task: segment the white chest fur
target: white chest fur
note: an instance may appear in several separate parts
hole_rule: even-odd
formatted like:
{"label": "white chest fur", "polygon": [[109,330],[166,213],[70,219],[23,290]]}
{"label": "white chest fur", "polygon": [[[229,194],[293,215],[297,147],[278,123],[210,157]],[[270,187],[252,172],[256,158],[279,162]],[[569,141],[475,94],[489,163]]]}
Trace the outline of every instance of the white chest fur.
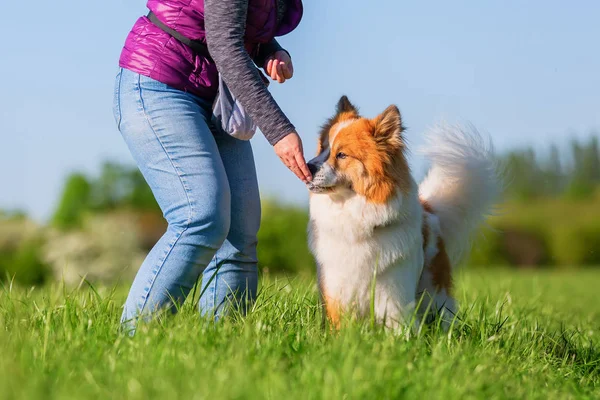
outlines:
{"label": "white chest fur", "polygon": [[310,207],[311,220],[309,228],[309,244],[317,262],[321,288],[326,296],[333,298],[343,306],[354,305],[361,312],[367,312],[371,298],[371,283],[376,271],[376,312],[380,317],[384,315],[392,316],[410,309],[415,299],[416,286],[423,268],[422,234],[422,209],[415,191],[408,195],[399,195],[386,204],[374,204],[367,202],[365,198],[350,193],[346,196],[334,197],[324,194],[311,196]]}

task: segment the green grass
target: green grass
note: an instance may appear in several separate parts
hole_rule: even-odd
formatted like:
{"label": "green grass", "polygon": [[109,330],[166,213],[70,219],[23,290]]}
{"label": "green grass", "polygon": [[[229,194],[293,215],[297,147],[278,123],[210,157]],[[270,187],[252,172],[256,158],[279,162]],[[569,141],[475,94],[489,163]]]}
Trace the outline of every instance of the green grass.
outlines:
{"label": "green grass", "polygon": [[216,325],[200,320],[192,306],[186,306],[178,316],[159,320],[140,329],[134,338],[119,336],[117,322],[126,291],[103,288],[70,291],[57,287],[25,289],[6,286],[0,289],[0,398],[13,399],[58,398],[146,399],[151,398],[257,398],[284,399],[393,398],[448,399],[459,398],[506,399],[596,398],[600,397],[600,298],[598,294],[600,270],[581,270],[570,272],[522,272],[495,270],[467,272],[458,281],[458,295],[462,305],[461,319],[447,334],[434,329],[424,330],[409,339],[370,327],[370,323],[349,322],[338,335],[322,329],[314,286],[302,280],[266,278],[259,300],[247,318],[232,317]]}

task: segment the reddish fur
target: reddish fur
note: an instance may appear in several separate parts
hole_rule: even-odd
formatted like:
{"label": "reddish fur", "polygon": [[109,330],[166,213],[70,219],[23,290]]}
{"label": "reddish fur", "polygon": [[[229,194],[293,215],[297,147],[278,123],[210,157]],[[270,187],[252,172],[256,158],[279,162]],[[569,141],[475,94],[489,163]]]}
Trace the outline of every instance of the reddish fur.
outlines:
{"label": "reddish fur", "polygon": [[[448,295],[450,295],[453,286],[450,261],[446,251],[444,242],[441,236],[437,240],[437,252],[430,264],[425,266],[430,272],[435,289],[439,291],[445,289]],[[424,217],[422,230],[423,238],[423,248],[425,252],[429,242],[430,227],[427,225],[427,221]],[[424,200],[420,200],[424,211],[430,214],[435,214],[430,204]]]}
{"label": "reddish fur", "polygon": [[335,329],[339,329],[340,325],[342,309],[341,311],[341,302],[328,294],[325,286],[322,281],[320,276],[318,280],[319,291],[321,295],[321,304],[322,304],[325,317],[330,323],[330,326]]}
{"label": "reddish fur", "polygon": [[445,249],[445,245],[442,238],[439,236],[437,243],[437,248],[438,250],[436,255],[428,267],[431,273],[433,283],[436,290],[440,291],[445,288],[447,294],[451,295],[453,285],[451,273],[451,267],[449,258]]}
{"label": "reddish fur", "polygon": [[429,213],[431,214],[435,214],[432,207],[426,200],[420,199],[421,204],[424,210]]}
{"label": "reddish fur", "polygon": [[[336,135],[328,162],[339,172],[343,175],[356,193],[362,195],[371,202],[382,204],[390,200],[395,194],[397,190],[407,193],[410,189],[410,170],[404,154],[404,146],[401,136],[402,131],[401,118],[397,107],[391,106],[379,116],[374,119],[359,118],[355,112],[344,112],[337,115],[328,129],[322,132],[321,141],[319,145],[319,152],[328,144],[330,131],[339,123],[351,119],[356,119],[353,123],[344,128]],[[349,156],[345,159],[337,159],[336,155],[341,152]]]}
{"label": "reddish fur", "polygon": [[329,296],[324,292],[323,297],[324,306],[327,318],[331,324],[334,329],[339,329],[341,321],[341,305],[340,301],[334,298]]}
{"label": "reddish fur", "polygon": [[340,122],[345,121],[350,119],[354,119],[359,118],[358,110],[348,102],[348,104],[343,105],[338,103],[338,111],[336,115],[328,120],[322,127],[317,148],[317,155],[321,153],[325,148],[329,147],[329,134],[333,126]]}
{"label": "reddish fur", "polygon": [[423,250],[426,251],[429,241],[430,230],[426,218],[423,218],[422,230],[423,244]]}

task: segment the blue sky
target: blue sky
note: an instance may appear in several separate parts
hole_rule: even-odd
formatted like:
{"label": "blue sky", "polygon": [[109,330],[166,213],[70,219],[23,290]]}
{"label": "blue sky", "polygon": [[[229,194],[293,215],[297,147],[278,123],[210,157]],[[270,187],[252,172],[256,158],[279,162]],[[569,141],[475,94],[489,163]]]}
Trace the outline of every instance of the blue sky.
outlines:
{"label": "blue sky", "polygon": [[[298,29],[280,41],[293,55],[296,77],[283,85],[272,84],[272,91],[304,139],[307,158],[314,153],[317,127],[329,116],[340,94],[347,94],[366,116],[374,116],[393,102],[400,107],[407,129],[407,139],[413,148],[419,145],[425,128],[438,120],[469,121],[490,134],[499,150],[525,145],[544,146],[551,141],[565,143],[573,134],[585,138],[592,129],[600,129],[600,22],[600,1],[504,1],[500,2],[432,1],[428,2],[329,0],[305,2],[305,18]],[[106,0],[102,2],[63,0],[56,2],[36,1],[8,2],[3,7],[3,22],[0,26],[0,75],[3,79],[0,94],[0,208],[21,207],[40,220],[49,217],[55,205],[65,176],[76,169],[94,174],[103,160],[133,162],[114,124],[111,108],[117,61],[124,39],[137,17],[145,13],[145,0]],[[268,143],[260,135],[253,140],[261,186],[265,196],[276,195],[284,200],[304,204],[308,199],[303,185],[279,163]],[[424,161],[415,155],[411,160],[417,175],[422,175]]]}

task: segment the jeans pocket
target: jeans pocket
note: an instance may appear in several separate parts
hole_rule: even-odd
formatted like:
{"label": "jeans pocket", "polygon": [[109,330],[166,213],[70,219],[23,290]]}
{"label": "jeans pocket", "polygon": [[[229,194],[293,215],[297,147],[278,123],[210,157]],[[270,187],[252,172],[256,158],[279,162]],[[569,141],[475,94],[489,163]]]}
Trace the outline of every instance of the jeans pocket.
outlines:
{"label": "jeans pocket", "polygon": [[162,82],[156,80],[147,76],[139,74],[138,82],[140,90],[145,90],[163,92],[180,92],[180,91]]}
{"label": "jeans pocket", "polygon": [[121,88],[122,67],[117,74],[115,80],[114,92],[113,101],[113,113],[118,130],[120,127],[122,117],[121,112],[120,96]]}

